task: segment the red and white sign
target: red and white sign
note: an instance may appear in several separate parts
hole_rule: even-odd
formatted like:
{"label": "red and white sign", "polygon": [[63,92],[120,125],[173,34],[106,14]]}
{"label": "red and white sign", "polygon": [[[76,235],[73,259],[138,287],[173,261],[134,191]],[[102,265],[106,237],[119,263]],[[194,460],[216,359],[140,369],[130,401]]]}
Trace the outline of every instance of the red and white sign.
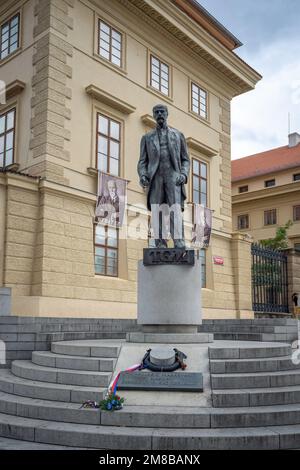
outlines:
{"label": "red and white sign", "polygon": [[213,256],[213,258],[214,264],[219,265],[224,265],[224,258],[219,256]]}

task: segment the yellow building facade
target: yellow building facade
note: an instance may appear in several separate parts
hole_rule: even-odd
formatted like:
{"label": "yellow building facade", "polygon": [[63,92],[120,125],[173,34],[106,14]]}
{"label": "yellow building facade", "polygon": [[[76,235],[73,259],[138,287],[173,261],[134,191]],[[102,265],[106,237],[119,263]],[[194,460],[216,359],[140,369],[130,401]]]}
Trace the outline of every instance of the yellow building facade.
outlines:
{"label": "yellow building facade", "polygon": [[243,233],[249,233],[256,242],[274,237],[278,227],[285,225],[289,221],[293,222],[287,233],[289,246],[300,253],[300,134],[294,133],[289,135],[289,145],[274,149],[258,154],[232,161],[232,181],[233,227]]}
{"label": "yellow building facade", "polygon": [[[7,0],[0,4],[1,49],[0,62],[0,79],[6,90],[6,99],[0,100],[0,146],[0,286],[12,288],[12,313],[19,315],[136,318],[137,264],[148,241],[137,237],[104,238],[95,232],[94,219],[97,188],[97,169],[103,169],[128,180],[128,222],[134,221],[139,207],[145,205],[145,195],[139,184],[136,170],[141,136],[153,127],[152,108],[157,103],[167,104],[169,111],[169,124],[183,132],[186,138],[192,163],[191,176],[187,187],[188,201],[204,203],[214,211],[211,245],[202,255],[203,275],[203,312],[205,318],[252,318],[250,270],[251,264],[249,237],[232,230],[230,138],[230,102],[233,97],[252,89],[261,76],[238,57],[233,50],[240,45],[238,40],[196,3],[191,0],[58,0]],[[95,267],[96,246],[105,253],[105,273]],[[186,225],[191,222],[186,210]],[[143,213],[144,220],[148,221],[148,213]],[[110,265],[110,256],[116,261]],[[218,265],[216,258],[224,260]]]}

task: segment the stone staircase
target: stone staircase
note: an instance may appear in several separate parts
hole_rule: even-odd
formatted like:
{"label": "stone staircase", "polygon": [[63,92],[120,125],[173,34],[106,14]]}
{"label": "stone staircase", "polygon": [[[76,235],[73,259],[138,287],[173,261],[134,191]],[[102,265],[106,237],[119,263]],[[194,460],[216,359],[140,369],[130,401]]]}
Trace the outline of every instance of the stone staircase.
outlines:
{"label": "stone staircase", "polygon": [[298,323],[296,319],[288,318],[257,318],[252,320],[245,319],[204,320],[202,324],[199,328],[199,332],[213,333],[215,340],[248,341],[292,342],[298,338]]}
{"label": "stone staircase", "polygon": [[[77,318],[49,317],[28,317],[0,316],[0,340],[5,341],[7,365],[3,366],[0,361],[0,368],[10,366],[14,360],[31,360],[33,351],[49,351],[53,342],[90,339],[124,339],[127,332],[137,332],[141,330],[135,319]],[[298,336],[298,321],[288,318],[259,318],[251,320],[230,319],[226,320],[203,320],[203,324],[199,328],[199,332],[213,333],[216,340],[232,340],[293,342]]]}
{"label": "stone staircase", "polygon": [[39,443],[83,448],[104,449],[182,450],[223,449],[300,449],[300,366],[291,361],[292,348],[289,344],[276,343],[217,341],[208,347],[211,376],[211,406],[197,407],[190,402],[188,394],[182,394],[184,400],[181,407],[169,406],[140,406],[126,405],[123,410],[116,412],[105,412],[93,409],[80,409],[80,404],[87,399],[99,401],[104,395],[111,378],[123,340],[106,340],[65,341],[52,343],[50,351],[33,351],[32,360],[17,360],[12,363],[12,369],[0,369],[0,436]]}

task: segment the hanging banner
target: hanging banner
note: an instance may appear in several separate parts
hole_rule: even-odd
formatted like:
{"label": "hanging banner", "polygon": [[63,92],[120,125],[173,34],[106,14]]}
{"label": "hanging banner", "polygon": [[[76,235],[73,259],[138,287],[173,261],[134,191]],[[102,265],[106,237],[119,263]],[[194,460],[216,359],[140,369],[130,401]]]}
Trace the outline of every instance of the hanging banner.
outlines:
{"label": "hanging banner", "polygon": [[207,248],[209,245],[211,233],[212,225],[212,215],[213,211],[210,209],[199,204],[194,204],[193,211],[193,217],[194,223],[192,233],[192,240],[191,242],[194,247],[199,249],[203,248]]}
{"label": "hanging banner", "polygon": [[98,183],[97,200],[95,214],[95,222],[105,225],[120,227],[123,225],[125,217],[126,202],[127,196],[127,185],[128,181],[119,177],[102,172],[98,172]]}

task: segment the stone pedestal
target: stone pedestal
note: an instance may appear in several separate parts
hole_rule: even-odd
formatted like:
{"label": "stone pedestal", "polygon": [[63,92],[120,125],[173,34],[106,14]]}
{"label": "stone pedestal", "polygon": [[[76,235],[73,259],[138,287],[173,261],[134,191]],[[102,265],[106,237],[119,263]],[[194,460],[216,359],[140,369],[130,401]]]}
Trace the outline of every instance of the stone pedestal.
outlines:
{"label": "stone pedestal", "polygon": [[138,271],[138,312],[137,321],[139,325],[143,325],[144,331],[148,333],[185,333],[192,334],[197,332],[197,326],[202,323],[201,304],[201,267],[200,260],[195,260],[195,265],[172,265],[144,266],[143,262],[139,260]]}
{"label": "stone pedestal", "polygon": [[1,287],[0,288],[0,316],[7,316],[11,315],[11,288]]}

